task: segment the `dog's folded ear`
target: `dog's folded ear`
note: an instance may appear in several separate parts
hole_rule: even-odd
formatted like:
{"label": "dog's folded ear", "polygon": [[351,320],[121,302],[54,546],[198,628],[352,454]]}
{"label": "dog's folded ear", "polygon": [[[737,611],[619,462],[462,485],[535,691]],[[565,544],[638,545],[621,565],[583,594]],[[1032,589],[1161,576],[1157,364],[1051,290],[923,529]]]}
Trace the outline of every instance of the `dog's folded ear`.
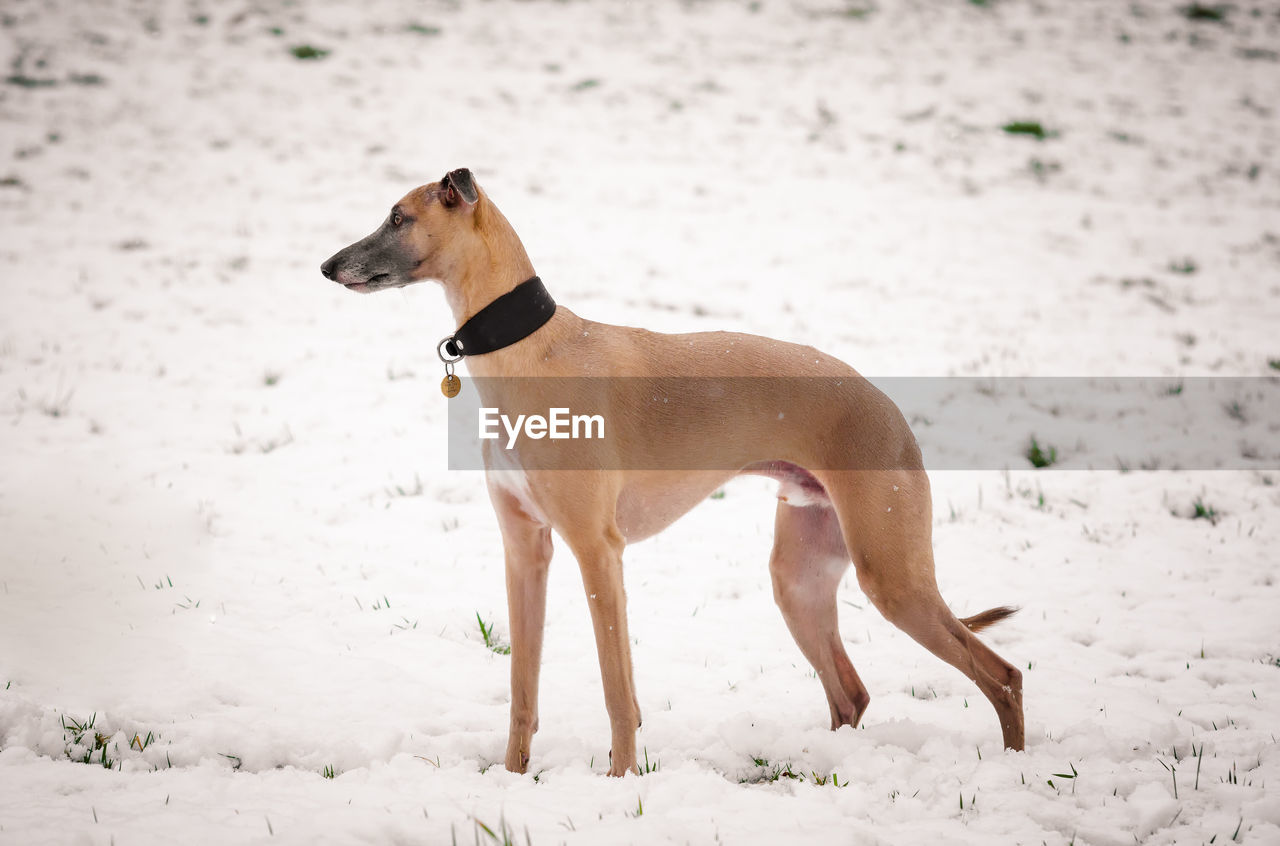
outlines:
{"label": "dog's folded ear", "polygon": [[460,200],[470,206],[478,202],[479,196],[470,170],[466,168],[460,168],[447,173],[441,180],[445,205],[454,206]]}

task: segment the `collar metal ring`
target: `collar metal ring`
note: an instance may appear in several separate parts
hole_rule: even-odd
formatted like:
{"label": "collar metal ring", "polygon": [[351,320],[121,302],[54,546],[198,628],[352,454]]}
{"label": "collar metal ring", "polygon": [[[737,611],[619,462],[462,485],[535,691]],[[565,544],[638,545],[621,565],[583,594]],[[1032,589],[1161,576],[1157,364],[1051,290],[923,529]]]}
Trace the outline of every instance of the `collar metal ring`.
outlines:
{"label": "collar metal ring", "polygon": [[437,346],[437,354],[441,361],[447,364],[455,363],[461,360],[464,356],[460,354],[455,357],[449,358],[445,350],[445,345],[452,341],[456,346],[456,341],[452,336],[448,336],[440,340]]}

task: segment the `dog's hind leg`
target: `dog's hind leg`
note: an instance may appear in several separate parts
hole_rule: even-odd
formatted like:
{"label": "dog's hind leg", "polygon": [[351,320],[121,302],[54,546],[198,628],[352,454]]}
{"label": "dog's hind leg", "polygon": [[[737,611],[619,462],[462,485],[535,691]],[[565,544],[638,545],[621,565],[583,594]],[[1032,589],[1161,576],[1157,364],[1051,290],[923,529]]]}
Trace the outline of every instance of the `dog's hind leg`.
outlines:
{"label": "dog's hind leg", "polygon": [[547,578],[552,551],[551,529],[535,520],[525,512],[518,498],[502,487],[490,484],[490,493],[503,538],[511,639],[511,706],[509,741],[504,764],[509,771],[525,773],[530,757],[532,736],[538,727],[538,684],[545,617]]}
{"label": "dog's hind leg", "polygon": [[775,599],[796,642],[822,682],[829,705],[833,730],[843,725],[857,726],[871,698],[848,657],[838,631],[836,594],[839,582],[850,562],[835,511],[827,504],[798,507],[779,501],[775,524],[775,538],[770,560],[770,568]]}
{"label": "dog's hind leg", "polygon": [[945,603],[936,584],[931,536],[931,496],[924,470],[889,471],[853,471],[824,479],[829,495],[836,506],[863,592],[890,622],[974,681],[995,709],[1001,725],[1005,747],[1019,751],[1025,747],[1021,673],[977,638],[973,632],[1013,614],[1010,609],[996,609],[962,620],[957,618]]}
{"label": "dog's hind leg", "polygon": [[[1004,747],[1021,751],[1025,744],[1021,673],[980,640],[963,620],[957,619],[935,590],[911,594],[906,603],[873,600],[887,619],[937,656],[958,669],[975,683],[994,707],[1001,725]],[[1013,612],[1008,609],[994,609],[978,617],[992,616],[1003,617]],[[859,580],[865,590],[871,579],[863,579],[863,570],[859,568]]]}

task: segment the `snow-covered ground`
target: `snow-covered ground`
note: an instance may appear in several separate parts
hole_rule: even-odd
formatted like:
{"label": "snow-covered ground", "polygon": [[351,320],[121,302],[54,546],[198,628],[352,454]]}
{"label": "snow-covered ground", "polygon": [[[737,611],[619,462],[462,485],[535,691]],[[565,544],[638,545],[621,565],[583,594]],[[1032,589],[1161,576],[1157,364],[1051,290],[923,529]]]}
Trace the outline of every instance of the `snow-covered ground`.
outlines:
{"label": "snow-covered ground", "polygon": [[[1032,431],[1009,431],[1008,469],[935,472],[935,539],[942,592],[960,614],[1008,603],[1024,611],[983,637],[1025,672],[1028,750],[1003,752],[994,713],[973,686],[881,619],[847,577],[841,629],[873,699],[862,728],[830,733],[824,695],[773,605],[766,566],[774,507],[769,483],[741,479],[658,538],[628,549],[627,582],[648,774],[607,779],[608,727],[581,584],[567,551],[553,563],[539,730],[529,776],[504,771],[508,658],[486,647],[476,615],[506,636],[501,544],[479,473],[446,471],[445,412],[433,344],[454,327],[435,285],[360,298],[319,277],[320,261],[371,229],[405,190],[466,164],[516,226],[554,296],[583,316],[668,331],[728,328],[814,343],[872,376],[1280,376],[1279,9],[1271,2],[1233,4],[1222,21],[1190,20],[1181,2],[608,2],[348,3],[7,0],[0,9],[0,431],[0,843],[488,843],[506,827],[518,843],[1280,843],[1280,586],[1276,586],[1280,461],[1274,403],[1226,405],[1213,437],[1238,426],[1244,471],[1115,469],[1115,457],[1071,437],[1078,405],[1054,418],[1061,465],[1034,471],[1021,452]],[[1148,466],[1187,466],[1153,431]],[[1001,131],[1011,121],[1040,122],[1045,139]]]}

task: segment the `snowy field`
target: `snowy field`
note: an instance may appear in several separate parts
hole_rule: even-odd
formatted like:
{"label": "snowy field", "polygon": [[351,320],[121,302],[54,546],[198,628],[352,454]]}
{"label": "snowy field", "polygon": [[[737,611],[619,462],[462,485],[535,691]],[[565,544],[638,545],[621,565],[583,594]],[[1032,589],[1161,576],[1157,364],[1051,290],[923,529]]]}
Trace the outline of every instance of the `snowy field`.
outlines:
{"label": "snowy field", "polygon": [[[581,580],[564,548],[552,566],[539,730],[528,776],[505,772],[509,658],[500,537],[478,472],[448,472],[435,341],[455,328],[436,285],[357,297],[320,277],[320,261],[370,230],[407,189],[467,165],[516,227],[553,295],[582,316],[665,331],[734,329],[812,343],[872,376],[1280,377],[1280,6],[1268,0],[1189,10],[1180,2],[842,1],[475,3],[99,0],[4,0],[0,15],[0,599],[0,843],[495,843],[572,844],[1280,843],[1280,471],[1277,418],[1253,395],[1227,397],[1212,430],[1240,455],[1194,469],[1159,445],[1127,469],[1072,429],[1090,409],[1058,414],[1054,431],[1009,430],[1006,467],[933,473],[935,540],[941,591],[960,615],[1010,603],[1023,612],[982,636],[1025,673],[1027,751],[1004,752],[994,713],[975,687],[880,618],[848,576],[840,608],[843,637],[873,698],[862,727],[830,733],[824,694],[773,606],[767,566],[774,504],[770,482],[739,479],[661,536],[627,550],[627,587],[648,774],[607,779],[608,727]],[[1037,471],[1023,454],[1033,433],[1058,449],[1058,463]],[[1127,410],[1181,401],[1171,392]]]}

